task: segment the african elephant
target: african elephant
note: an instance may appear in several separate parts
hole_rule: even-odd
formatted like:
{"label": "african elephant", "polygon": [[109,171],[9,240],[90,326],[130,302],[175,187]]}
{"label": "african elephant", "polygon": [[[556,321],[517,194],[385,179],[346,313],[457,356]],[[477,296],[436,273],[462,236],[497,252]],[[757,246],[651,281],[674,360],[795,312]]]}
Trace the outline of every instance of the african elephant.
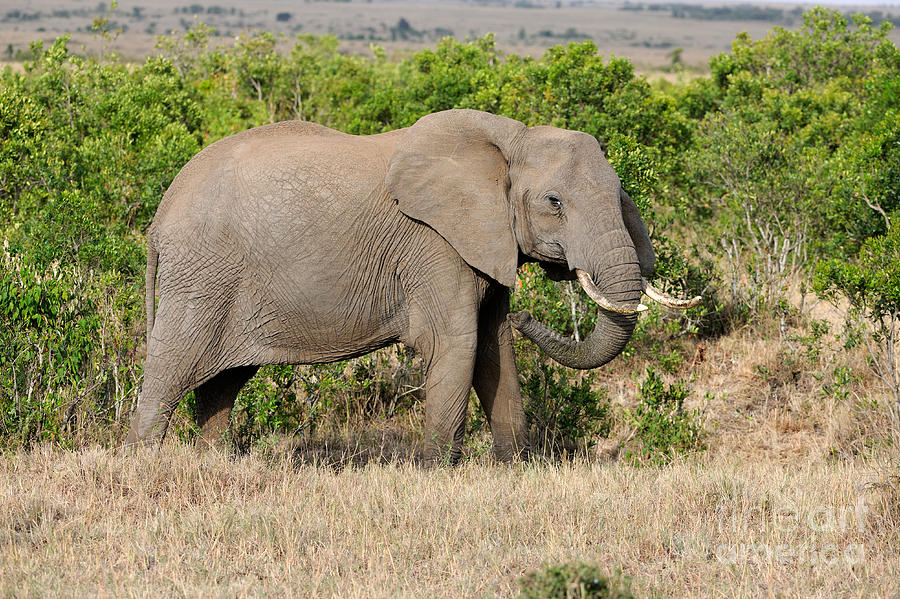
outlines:
{"label": "african elephant", "polygon": [[[635,325],[643,291],[675,307],[679,301],[660,294],[644,280],[653,273],[655,257],[645,226],[593,135],[550,127],[528,127],[515,120],[473,110],[451,110],[425,116],[408,128],[371,136],[353,136],[305,121],[282,122],[249,130],[211,144],[186,164],[166,191],[149,231],[146,279],[147,353],[142,391],[126,443],[160,443],[176,404],[194,388],[202,441],[214,441],[227,424],[237,393],[261,365],[323,363],[356,357],[400,341],[422,355],[426,374],[426,456],[455,459],[460,455],[469,391],[473,386],[489,420],[496,456],[506,460],[527,451],[526,423],[517,376],[511,324],[562,365],[588,370],[605,364],[621,352]],[[510,314],[510,289],[516,282],[518,265],[537,261],[563,278],[577,279],[602,309],[593,333],[581,343],[559,336],[523,312]]]}

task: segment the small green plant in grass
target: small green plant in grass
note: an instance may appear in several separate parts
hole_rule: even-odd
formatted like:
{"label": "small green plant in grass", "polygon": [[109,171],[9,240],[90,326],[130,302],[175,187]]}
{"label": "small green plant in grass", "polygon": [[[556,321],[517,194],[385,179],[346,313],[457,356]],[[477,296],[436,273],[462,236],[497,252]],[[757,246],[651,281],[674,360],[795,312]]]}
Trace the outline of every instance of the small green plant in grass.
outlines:
{"label": "small green plant in grass", "polygon": [[831,381],[825,383],[822,387],[822,393],[824,397],[831,399],[836,403],[849,400],[851,395],[850,386],[858,381],[859,377],[850,366],[836,366],[831,374]]}
{"label": "small green plant in grass", "polygon": [[625,410],[626,414],[636,428],[635,437],[638,447],[625,453],[635,463],[660,464],[669,463],[674,456],[700,450],[705,447],[703,440],[703,431],[698,410],[684,410],[683,403],[689,394],[689,388],[683,379],[668,386],[652,368],[648,368],[646,377],[640,387],[640,402],[634,410]]}
{"label": "small green plant in grass", "polygon": [[818,361],[827,345],[827,336],[831,331],[829,323],[824,320],[813,320],[809,323],[807,335],[796,334],[789,337],[789,341],[794,342],[798,342],[802,348],[803,354],[808,361],[812,364]]}
{"label": "small green plant in grass", "polygon": [[581,563],[571,563],[547,567],[543,570],[532,572],[520,580],[520,599],[628,599],[634,597],[629,588],[627,580],[609,579],[597,566]]}

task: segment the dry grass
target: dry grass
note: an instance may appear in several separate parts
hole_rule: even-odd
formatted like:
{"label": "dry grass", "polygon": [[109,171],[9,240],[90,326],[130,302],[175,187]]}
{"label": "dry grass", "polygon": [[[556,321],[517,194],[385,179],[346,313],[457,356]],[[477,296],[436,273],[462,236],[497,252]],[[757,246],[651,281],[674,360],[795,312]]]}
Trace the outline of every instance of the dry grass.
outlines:
{"label": "dry grass", "polygon": [[2,457],[0,466],[0,596],[338,596],[343,597],[514,596],[520,575],[544,565],[571,560],[595,561],[611,573],[620,568],[640,596],[707,597],[796,596],[890,597],[900,592],[900,492],[896,469],[849,462],[783,465],[768,461],[744,463],[723,456],[659,469],[639,469],[621,463],[576,463],[503,466],[478,458],[457,468],[424,470],[407,462],[324,467],[299,462],[292,453],[231,459],[215,452],[202,455],[174,442],[157,454],[128,455],[95,448],[70,453],[46,448]]}
{"label": "dry grass", "polygon": [[[632,408],[639,400],[638,385],[648,367],[654,368],[669,383],[684,379],[692,390],[684,406],[699,409],[706,426],[709,451],[712,457],[726,456],[751,463],[777,461],[785,465],[835,459],[864,459],[892,447],[900,447],[900,431],[891,415],[891,394],[866,363],[868,355],[861,345],[848,350],[843,333],[843,313],[822,301],[814,310],[792,316],[785,331],[780,331],[778,319],[765,312],[743,324],[730,322],[731,330],[717,337],[701,338],[691,335],[669,335],[653,329],[648,338],[637,341],[633,355],[621,357],[598,372],[600,382],[610,390],[609,396],[615,405]],[[631,432],[619,422],[606,446],[619,445]],[[681,357],[667,373],[660,357],[675,352]],[[812,335],[812,322],[825,323],[830,331],[816,340]]]}

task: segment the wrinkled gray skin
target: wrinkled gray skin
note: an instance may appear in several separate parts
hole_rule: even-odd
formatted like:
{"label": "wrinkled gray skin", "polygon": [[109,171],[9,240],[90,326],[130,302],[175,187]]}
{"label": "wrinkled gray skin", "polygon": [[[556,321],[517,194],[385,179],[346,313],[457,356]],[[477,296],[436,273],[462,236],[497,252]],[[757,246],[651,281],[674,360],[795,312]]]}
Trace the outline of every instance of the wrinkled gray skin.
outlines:
{"label": "wrinkled gray skin", "polygon": [[517,121],[477,111],[455,110],[428,115],[407,129],[367,137],[344,134],[309,122],[283,122],[246,131],[212,144],[187,163],[165,194],[148,234],[147,300],[148,344],[142,392],[126,443],[160,443],[174,408],[187,392],[195,388],[202,443],[213,443],[227,425],[236,394],[260,365],[322,363],[352,358],[399,341],[419,351],[426,366],[426,458],[455,460],[459,458],[469,390],[473,387],[487,414],[497,457],[508,460],[527,451],[526,424],[516,371],[511,323],[562,365],[584,369],[601,366],[619,354],[633,331],[637,316],[601,312],[594,332],[581,343],[560,337],[524,313],[509,314],[509,298],[519,264],[538,260],[557,279],[573,279],[575,268],[587,271],[608,299],[635,308],[641,296],[641,276],[653,272],[654,253],[637,211],[592,135],[549,127],[528,128]]}

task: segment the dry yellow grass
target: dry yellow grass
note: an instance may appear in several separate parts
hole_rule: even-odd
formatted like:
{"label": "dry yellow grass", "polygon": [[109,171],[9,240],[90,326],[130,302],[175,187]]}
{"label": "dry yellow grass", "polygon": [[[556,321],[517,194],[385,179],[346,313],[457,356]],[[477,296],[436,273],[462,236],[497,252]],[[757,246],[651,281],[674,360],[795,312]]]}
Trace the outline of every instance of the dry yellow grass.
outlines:
{"label": "dry yellow grass", "polygon": [[70,453],[47,448],[2,456],[0,466],[0,596],[100,596],[471,597],[515,595],[520,575],[544,565],[579,559],[597,563],[611,574],[620,568],[640,596],[705,597],[895,597],[900,590],[900,510],[897,471],[853,462],[782,465],[766,461],[742,463],[724,456],[657,469],[584,462],[503,466],[478,458],[456,468],[425,470],[406,462],[333,468],[299,463],[289,454],[231,459],[215,452],[202,455],[172,442],[158,454],[127,455],[95,448]]}

